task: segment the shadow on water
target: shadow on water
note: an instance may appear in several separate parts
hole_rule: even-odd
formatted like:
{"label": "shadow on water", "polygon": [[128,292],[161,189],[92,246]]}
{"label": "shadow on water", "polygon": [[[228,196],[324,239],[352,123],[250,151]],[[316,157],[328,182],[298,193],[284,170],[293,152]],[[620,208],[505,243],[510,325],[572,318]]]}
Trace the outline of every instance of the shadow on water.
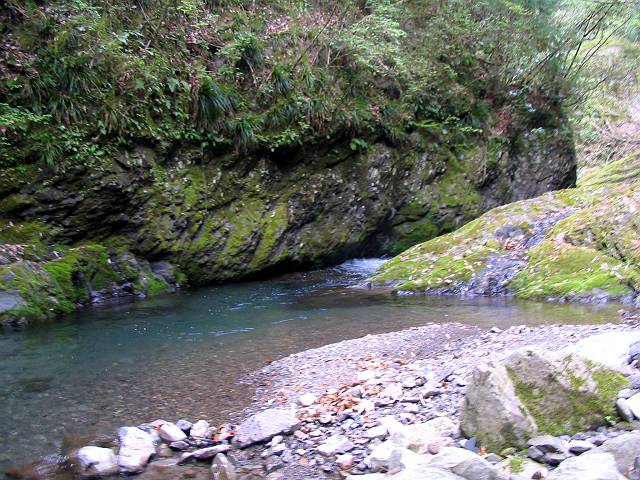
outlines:
{"label": "shadow on water", "polygon": [[396,296],[387,291],[353,288],[379,265],[380,260],[358,260],[331,269],[286,275],[272,280],[206,288],[174,295],[83,311],[52,324],[0,335],[0,350],[3,360],[0,376],[0,415],[5,435],[0,453],[0,466],[3,470],[11,464],[31,460],[36,456],[58,451],[65,432],[95,432],[113,436],[117,427],[157,419],[204,418],[220,421],[235,417],[249,402],[253,393],[253,385],[241,382],[250,373],[270,361],[295,352],[337,341],[437,322],[453,321],[486,327],[552,323],[603,323],[617,320],[616,306],[596,307],[523,302],[508,299]]}

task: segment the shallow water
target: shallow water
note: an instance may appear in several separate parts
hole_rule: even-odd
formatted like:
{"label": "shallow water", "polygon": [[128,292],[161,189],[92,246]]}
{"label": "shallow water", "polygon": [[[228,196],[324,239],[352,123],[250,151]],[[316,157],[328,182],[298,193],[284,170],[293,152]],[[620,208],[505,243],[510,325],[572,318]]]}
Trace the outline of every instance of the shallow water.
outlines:
{"label": "shallow water", "polygon": [[288,275],[276,279],[208,288],[136,302],[83,311],[52,324],[0,335],[0,422],[3,438],[0,454],[0,467],[58,451],[64,433],[93,431],[113,435],[119,426],[162,418],[167,420],[204,418],[222,421],[237,415],[250,401],[254,386],[241,380],[248,374],[270,361],[291,353],[341,340],[436,322],[454,321],[487,327],[550,323],[599,323],[617,321],[616,306],[598,307],[522,302],[506,299],[471,299],[404,296],[352,287],[379,265],[379,260],[351,261],[333,269]]}

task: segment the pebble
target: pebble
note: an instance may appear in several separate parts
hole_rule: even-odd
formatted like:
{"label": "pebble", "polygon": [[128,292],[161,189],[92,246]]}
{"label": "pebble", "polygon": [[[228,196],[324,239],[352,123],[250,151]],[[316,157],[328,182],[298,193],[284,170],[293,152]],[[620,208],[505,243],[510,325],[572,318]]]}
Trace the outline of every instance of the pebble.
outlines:
{"label": "pebble", "polygon": [[192,447],[191,446],[191,445],[185,441],[180,440],[182,441],[178,441],[170,443],[169,446],[172,449],[178,451],[185,451]]}
{"label": "pebble", "polygon": [[312,393],[305,393],[298,398],[298,402],[301,406],[305,407],[309,407],[315,403],[317,402],[317,396]]}
{"label": "pebble", "polygon": [[370,439],[379,438],[381,439],[387,436],[387,430],[384,426],[380,425],[369,429],[368,431],[367,429],[366,436]]}
{"label": "pebble", "polygon": [[172,423],[163,423],[157,430],[158,434],[162,440],[171,443],[185,440],[187,437],[185,433],[178,427]]}
{"label": "pebble", "polygon": [[181,419],[176,422],[176,426],[181,429],[184,433],[188,434],[192,426],[191,422],[185,419]]}
{"label": "pebble", "polygon": [[336,464],[343,470],[347,470],[353,467],[355,460],[355,458],[353,454],[349,453],[344,453],[346,454],[338,455],[336,458]]}
{"label": "pebble", "polygon": [[209,428],[209,423],[204,420],[199,420],[193,424],[190,431],[190,436],[197,438],[206,438]]}
{"label": "pebble", "polygon": [[585,440],[573,440],[568,443],[569,452],[578,455],[590,450],[594,448],[594,446],[592,443]]}

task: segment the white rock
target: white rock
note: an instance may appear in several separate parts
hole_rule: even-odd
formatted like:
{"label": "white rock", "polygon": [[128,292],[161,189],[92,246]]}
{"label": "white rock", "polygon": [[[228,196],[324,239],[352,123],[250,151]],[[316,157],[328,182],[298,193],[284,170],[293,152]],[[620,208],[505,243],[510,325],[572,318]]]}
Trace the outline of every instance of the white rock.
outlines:
{"label": "white rock", "polygon": [[402,397],[403,393],[403,389],[401,385],[396,383],[391,383],[378,395],[384,398],[388,398],[394,401],[398,400]]}
{"label": "white rock", "polygon": [[387,475],[383,473],[372,473],[374,474],[356,475],[350,475],[346,477],[346,480],[385,480],[387,477]]}
{"label": "white rock", "polygon": [[321,454],[325,456],[331,456],[340,453],[345,453],[354,448],[355,446],[348,438],[342,435],[334,435],[321,444],[317,447],[317,451]]}
{"label": "white rock", "polygon": [[365,464],[370,468],[376,470],[382,469],[387,470],[400,470],[419,465],[426,465],[428,462],[428,458],[418,454],[413,451],[399,445],[392,440],[388,440],[375,447],[373,450],[364,460]]}
{"label": "white rock", "polygon": [[276,435],[284,433],[289,433],[296,429],[300,423],[294,411],[288,409],[278,408],[273,408],[259,413],[249,418],[240,424],[236,432],[233,442],[242,448],[256,443],[268,441]]}
{"label": "white rock", "polygon": [[203,420],[199,420],[193,424],[190,431],[190,436],[197,438],[206,438],[207,436],[210,425],[207,421]]}
{"label": "white rock", "polygon": [[423,423],[407,425],[400,424],[400,427],[391,425],[385,425],[390,433],[390,438],[395,444],[419,453],[424,453],[428,451],[429,444],[448,436],[455,434],[458,429],[451,419],[444,417],[438,417]]}
{"label": "white rock", "polygon": [[366,399],[364,399],[359,402],[354,408],[355,411],[361,413],[369,413],[374,411],[375,409],[375,405],[373,401]]}
{"label": "white rock", "polygon": [[429,466],[416,466],[387,477],[391,480],[466,480],[464,478],[446,470]]}
{"label": "white rock", "polygon": [[234,467],[224,454],[220,453],[221,454],[216,455],[212,463],[211,470],[212,480],[237,480],[237,475]]}
{"label": "white rock", "polygon": [[301,406],[306,407],[308,407],[316,403],[317,399],[316,395],[312,393],[305,393],[298,398],[298,402]]}
{"label": "white rock", "polygon": [[186,434],[179,427],[172,423],[167,422],[163,424],[158,428],[157,432],[161,439],[168,443],[186,440],[187,438]]}
{"label": "white rock", "polygon": [[612,454],[617,465],[619,473],[624,473],[634,466],[634,460],[640,456],[640,432],[636,431],[627,433],[606,441],[603,445],[587,452],[582,456],[606,453]]}
{"label": "white rock", "polygon": [[414,388],[416,385],[415,379],[411,377],[407,377],[409,378],[405,378],[402,382],[402,387],[406,389]]}
{"label": "white rock", "polygon": [[569,452],[575,454],[581,454],[591,450],[595,448],[594,444],[588,441],[578,440],[571,440],[568,445]]}
{"label": "white rock", "polygon": [[636,418],[640,419],[640,393],[637,393],[625,401],[626,405],[633,415]]}
{"label": "white rock", "polygon": [[610,368],[624,372],[628,372],[628,364],[631,357],[629,350],[632,345],[640,340],[640,332],[636,331],[615,331],[595,335],[581,340],[566,349],[567,352],[572,352],[594,362],[604,365]]}
{"label": "white rock", "polygon": [[447,470],[468,480],[507,480],[509,476],[504,473],[476,454],[466,449],[451,447],[443,447],[439,449],[438,454],[433,457],[429,463],[429,466],[435,467]]}
{"label": "white rock", "polygon": [[379,418],[379,423],[386,428],[387,431],[391,434],[395,433],[394,432],[402,430],[405,426],[400,422],[392,415],[387,415]]}
{"label": "white rock", "polygon": [[120,444],[120,448],[118,456],[118,463],[121,473],[129,474],[138,473],[143,471],[150,458],[156,451],[152,436],[136,427],[123,427],[119,429],[118,434]]}
{"label": "white rock", "polygon": [[387,436],[388,433],[386,427],[379,425],[380,426],[373,427],[368,430],[365,434],[369,439],[379,438],[381,439]]}
{"label": "white rock", "polygon": [[336,464],[343,470],[347,470],[351,468],[353,466],[355,459],[354,455],[353,455],[349,453],[344,453],[346,454],[338,455],[336,459]]}
{"label": "white rock", "polygon": [[375,371],[371,370],[365,370],[357,373],[356,377],[359,382],[366,382],[375,378],[376,378],[377,374]]}
{"label": "white rock", "polygon": [[214,457],[219,454],[228,452],[231,448],[231,446],[226,444],[221,444],[215,446],[199,449],[192,452],[186,452],[181,455],[180,463],[185,463],[193,459],[204,460]]}
{"label": "white rock", "polygon": [[626,477],[619,473],[613,455],[606,453],[592,453],[588,452],[580,456],[573,457],[563,461],[558,467],[549,474],[546,480],[626,480]]}
{"label": "white rock", "polygon": [[111,449],[94,446],[87,446],[79,449],[76,455],[81,476],[92,477],[98,477],[115,475],[119,472],[119,468],[116,456]]}
{"label": "white rock", "polygon": [[492,447],[496,446],[500,448],[509,443],[520,445],[525,445],[528,438],[537,432],[537,425],[516,394],[514,386],[504,365],[496,363],[478,365],[473,371],[470,383],[467,389],[460,421],[463,432],[470,436],[482,436],[482,441]]}
{"label": "white rock", "polygon": [[[527,439],[537,434],[538,426],[529,411],[535,411],[540,418],[563,418],[568,430],[585,430],[604,421],[600,405],[606,402],[612,405],[616,402],[607,389],[599,388],[598,382],[603,375],[608,379],[620,374],[604,366],[594,364],[575,354],[546,351],[536,347],[524,347],[513,352],[503,361],[476,368],[466,392],[461,419],[461,428],[468,437],[475,436],[487,447],[497,449],[514,446],[525,447]],[[528,389],[538,392],[535,396],[518,397],[515,384],[526,385]],[[569,415],[577,401],[585,407],[579,415]]]}

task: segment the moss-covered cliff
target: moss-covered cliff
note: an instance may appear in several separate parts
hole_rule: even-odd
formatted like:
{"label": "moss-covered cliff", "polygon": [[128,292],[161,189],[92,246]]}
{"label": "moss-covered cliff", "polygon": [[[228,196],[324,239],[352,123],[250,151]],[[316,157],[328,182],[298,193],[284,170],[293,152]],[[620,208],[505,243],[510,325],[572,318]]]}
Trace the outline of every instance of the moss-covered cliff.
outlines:
{"label": "moss-covered cliff", "polygon": [[615,299],[640,302],[640,226],[638,214],[640,207],[640,154],[635,154],[604,167],[597,172],[581,178],[577,188],[548,193],[536,198],[518,202],[497,208],[452,233],[415,246],[386,263],[370,281],[374,284],[390,284],[399,290],[487,295],[498,294],[514,294],[521,298],[554,299],[577,301],[604,301]]}
{"label": "moss-covered cliff", "polygon": [[373,0],[368,2],[116,1],[83,1],[19,2],[11,0],[0,5],[4,53],[0,57],[0,255],[0,320],[7,324],[49,318],[84,304],[119,295],[148,295],[184,284],[201,285],[326,264],[356,255],[396,253],[420,241],[457,228],[492,207],[574,184],[575,168],[572,141],[562,109],[565,87],[553,61],[525,75],[527,65],[554,46],[546,24],[552,13],[543,5],[496,0],[487,3]]}

